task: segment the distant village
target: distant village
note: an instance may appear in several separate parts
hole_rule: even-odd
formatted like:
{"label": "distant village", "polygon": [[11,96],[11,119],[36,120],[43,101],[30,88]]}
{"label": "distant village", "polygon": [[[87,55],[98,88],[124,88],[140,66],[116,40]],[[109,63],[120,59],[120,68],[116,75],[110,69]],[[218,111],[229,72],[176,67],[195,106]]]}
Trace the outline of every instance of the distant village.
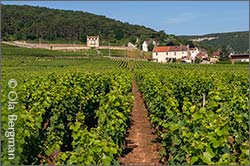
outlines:
{"label": "distant village", "polygon": [[[206,49],[188,45],[178,45],[160,46],[159,42],[153,39],[148,39],[140,43],[138,37],[134,44],[129,41],[126,45],[120,46],[110,46],[110,44],[106,45],[100,45],[100,36],[86,36],[86,45],[80,44],[41,44],[40,40],[38,44],[30,43],[26,43],[26,41],[16,41],[10,42],[2,41],[2,43],[23,47],[30,48],[41,48],[53,50],[73,51],[80,50],[87,50],[92,48],[96,48],[96,52],[100,55],[100,50],[104,49],[113,50],[122,50],[126,51],[130,50],[140,50],[141,55],[139,56],[144,58],[139,60],[146,60],[159,63],[188,63],[193,64],[191,63],[208,64],[214,64],[220,62],[220,58],[223,53],[219,50],[213,52],[208,55],[208,51]],[[237,54],[229,53],[228,57],[231,63],[245,62],[249,62],[249,54]],[[109,50],[109,57],[112,57]],[[147,55],[145,56],[140,56],[142,55]]]}
{"label": "distant village", "polygon": [[[218,62],[219,61],[220,51],[214,51],[210,57],[209,57],[207,52],[205,49],[196,47],[190,47],[189,45],[183,46],[185,45],[175,46],[159,46],[158,42],[154,40],[149,40],[147,41],[143,41],[143,43],[141,47],[141,51],[146,52],[150,51],[149,50],[148,48],[151,43],[154,45],[152,52],[152,57],[150,60],[154,62],[163,63],[171,63],[175,62],[188,63],[212,64],[214,64]],[[249,55],[247,54],[234,54],[230,53],[229,57],[232,63],[239,62],[249,62]],[[87,46],[90,47],[99,47],[99,36],[87,36]],[[127,45],[128,48],[132,48],[136,49],[137,45],[130,42]],[[138,42],[138,37],[136,42],[137,44]]]}

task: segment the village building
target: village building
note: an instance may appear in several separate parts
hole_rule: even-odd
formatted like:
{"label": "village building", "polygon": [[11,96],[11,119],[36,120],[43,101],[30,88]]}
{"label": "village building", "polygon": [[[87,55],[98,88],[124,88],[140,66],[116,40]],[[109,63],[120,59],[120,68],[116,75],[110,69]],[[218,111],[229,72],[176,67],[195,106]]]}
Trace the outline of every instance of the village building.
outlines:
{"label": "village building", "polygon": [[200,52],[198,48],[196,47],[194,48],[189,48],[191,58],[194,60],[197,54]]}
{"label": "village building", "polygon": [[219,58],[220,54],[220,52],[219,51],[215,51],[212,53],[212,57],[215,58]]}
{"label": "village building", "polygon": [[87,46],[90,47],[99,47],[99,36],[87,36]]}
{"label": "village building", "polygon": [[137,36],[136,41],[135,45],[136,44],[140,43],[139,42],[139,38]]}
{"label": "village building", "polygon": [[199,52],[196,56],[196,58],[203,60],[207,60],[208,59],[208,55],[204,52]]}
{"label": "village building", "polygon": [[148,52],[148,45],[146,41],[144,41],[142,45],[142,51],[147,52]]}
{"label": "village building", "polygon": [[[199,59],[200,62],[198,63],[203,64],[210,64],[210,58],[208,56],[207,51],[206,53],[203,49],[203,51],[198,53],[195,58],[198,59]],[[214,61],[213,63],[215,63]]]}
{"label": "village building", "polygon": [[215,63],[219,62],[220,52],[221,51],[214,51],[211,56],[210,58],[210,62],[211,64],[215,64]]}
{"label": "village building", "polygon": [[174,59],[176,60],[180,59],[189,60],[186,62],[194,61],[194,59],[197,53],[199,53],[199,52],[198,48],[189,48],[189,46],[158,46],[153,48],[152,58],[154,62],[160,62],[164,63],[166,62],[170,62]]}
{"label": "village building", "polygon": [[211,64],[211,62],[207,59],[206,61],[205,59],[201,61],[200,64]]}
{"label": "village building", "polygon": [[249,62],[250,56],[249,54],[230,54],[229,56],[231,60],[232,63],[239,62]]}
{"label": "village building", "polygon": [[183,57],[181,61],[183,63],[193,63],[194,61],[195,60],[191,57],[190,56],[186,57]]}
{"label": "village building", "polygon": [[211,56],[210,61],[210,63],[213,64],[217,63],[218,62],[219,62],[218,58],[212,58]]}
{"label": "village building", "polygon": [[147,50],[150,48],[148,47],[151,43],[152,44],[155,46],[159,45],[159,41],[158,43],[155,39],[148,39],[144,41],[142,45],[142,51],[146,52],[151,51],[153,50]]}
{"label": "village building", "polygon": [[158,46],[159,44],[160,43],[155,40],[152,41],[152,42],[154,46]]}

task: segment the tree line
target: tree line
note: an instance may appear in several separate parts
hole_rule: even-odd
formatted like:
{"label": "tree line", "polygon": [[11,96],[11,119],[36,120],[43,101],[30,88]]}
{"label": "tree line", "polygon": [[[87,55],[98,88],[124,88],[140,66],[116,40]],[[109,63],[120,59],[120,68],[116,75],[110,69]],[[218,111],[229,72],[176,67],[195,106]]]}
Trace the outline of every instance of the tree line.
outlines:
{"label": "tree line", "polygon": [[134,25],[105,17],[106,16],[97,15],[85,12],[79,11],[71,11],[65,10],[51,9],[43,7],[36,7],[24,5],[23,6],[11,5],[2,5],[2,40],[37,40],[41,39],[47,41],[61,40],[64,41],[77,41],[86,42],[86,35],[99,35],[101,39],[102,44],[107,44],[108,42],[115,43],[124,44],[128,42],[131,42],[135,43],[136,39],[139,38],[141,43],[145,40],[149,38],[154,39],[164,45],[168,40],[172,40],[175,44],[179,44],[183,41],[173,35],[168,35],[163,31],[156,31],[150,28],[144,26]]}

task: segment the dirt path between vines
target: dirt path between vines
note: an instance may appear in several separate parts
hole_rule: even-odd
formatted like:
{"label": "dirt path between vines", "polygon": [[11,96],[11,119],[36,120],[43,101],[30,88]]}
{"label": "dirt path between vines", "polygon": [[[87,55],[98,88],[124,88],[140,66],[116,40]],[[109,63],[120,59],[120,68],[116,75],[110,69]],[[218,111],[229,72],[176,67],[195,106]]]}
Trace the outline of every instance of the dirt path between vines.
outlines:
{"label": "dirt path between vines", "polygon": [[153,134],[154,130],[150,127],[150,122],[147,115],[148,114],[141,94],[137,88],[136,82],[134,80],[132,86],[132,90],[134,97],[135,97],[133,110],[131,114],[131,125],[128,131],[128,135],[126,139],[126,147],[124,156],[120,157],[119,162],[121,163],[119,164],[127,165],[131,164],[133,165],[137,164],[144,165],[159,165],[159,164],[158,145],[155,143],[153,143],[157,136]]}

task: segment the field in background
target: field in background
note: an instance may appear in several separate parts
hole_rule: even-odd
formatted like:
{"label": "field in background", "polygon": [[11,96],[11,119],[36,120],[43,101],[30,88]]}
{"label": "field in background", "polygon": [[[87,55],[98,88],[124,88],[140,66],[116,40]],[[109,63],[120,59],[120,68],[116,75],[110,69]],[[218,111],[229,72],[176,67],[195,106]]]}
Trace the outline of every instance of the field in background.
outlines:
{"label": "field in background", "polygon": [[[2,66],[3,78],[9,78],[15,75],[24,75],[29,76],[33,73],[38,74],[40,72],[45,72],[41,75],[48,75],[45,73],[57,72],[63,71],[62,72],[75,70],[80,71],[93,71],[106,69],[108,70],[114,66],[108,64],[114,64],[114,61],[110,61],[108,57],[103,57],[108,56],[109,50],[101,50],[102,56],[96,54],[96,50],[78,51],[75,52],[71,51],[62,51],[42,49],[37,48],[33,49],[29,49],[2,44],[1,48],[2,52]],[[159,64],[151,62],[141,62],[142,65],[146,64],[153,67],[146,68],[150,70],[162,68],[173,68],[186,70],[189,69],[203,70],[226,71],[248,71],[248,64],[234,64],[236,65],[228,64],[202,65],[194,64]],[[134,57],[141,58],[140,52],[130,52],[118,50],[112,50],[111,55],[119,57]],[[151,53],[150,52],[141,54],[145,57],[149,57]],[[105,61],[104,65],[98,62],[102,62]],[[92,65],[97,65],[97,67],[93,67]]]}
{"label": "field in background", "polygon": [[[91,48],[84,46],[86,45],[78,44],[66,44],[68,43],[62,44],[36,44],[21,42],[15,41],[17,42],[2,42],[3,48],[7,49],[11,52],[10,48],[14,48],[15,50],[19,50],[22,52],[23,48],[33,48],[32,53],[33,55],[42,56],[47,56],[45,55],[52,56],[54,55],[59,56],[106,56],[121,57],[142,58],[150,58],[151,56],[151,52],[146,53],[139,50],[125,47],[114,46],[108,47],[110,46],[101,46],[98,48]],[[16,47],[10,47],[13,46],[19,46],[18,48]],[[27,54],[30,55],[30,53]]]}

